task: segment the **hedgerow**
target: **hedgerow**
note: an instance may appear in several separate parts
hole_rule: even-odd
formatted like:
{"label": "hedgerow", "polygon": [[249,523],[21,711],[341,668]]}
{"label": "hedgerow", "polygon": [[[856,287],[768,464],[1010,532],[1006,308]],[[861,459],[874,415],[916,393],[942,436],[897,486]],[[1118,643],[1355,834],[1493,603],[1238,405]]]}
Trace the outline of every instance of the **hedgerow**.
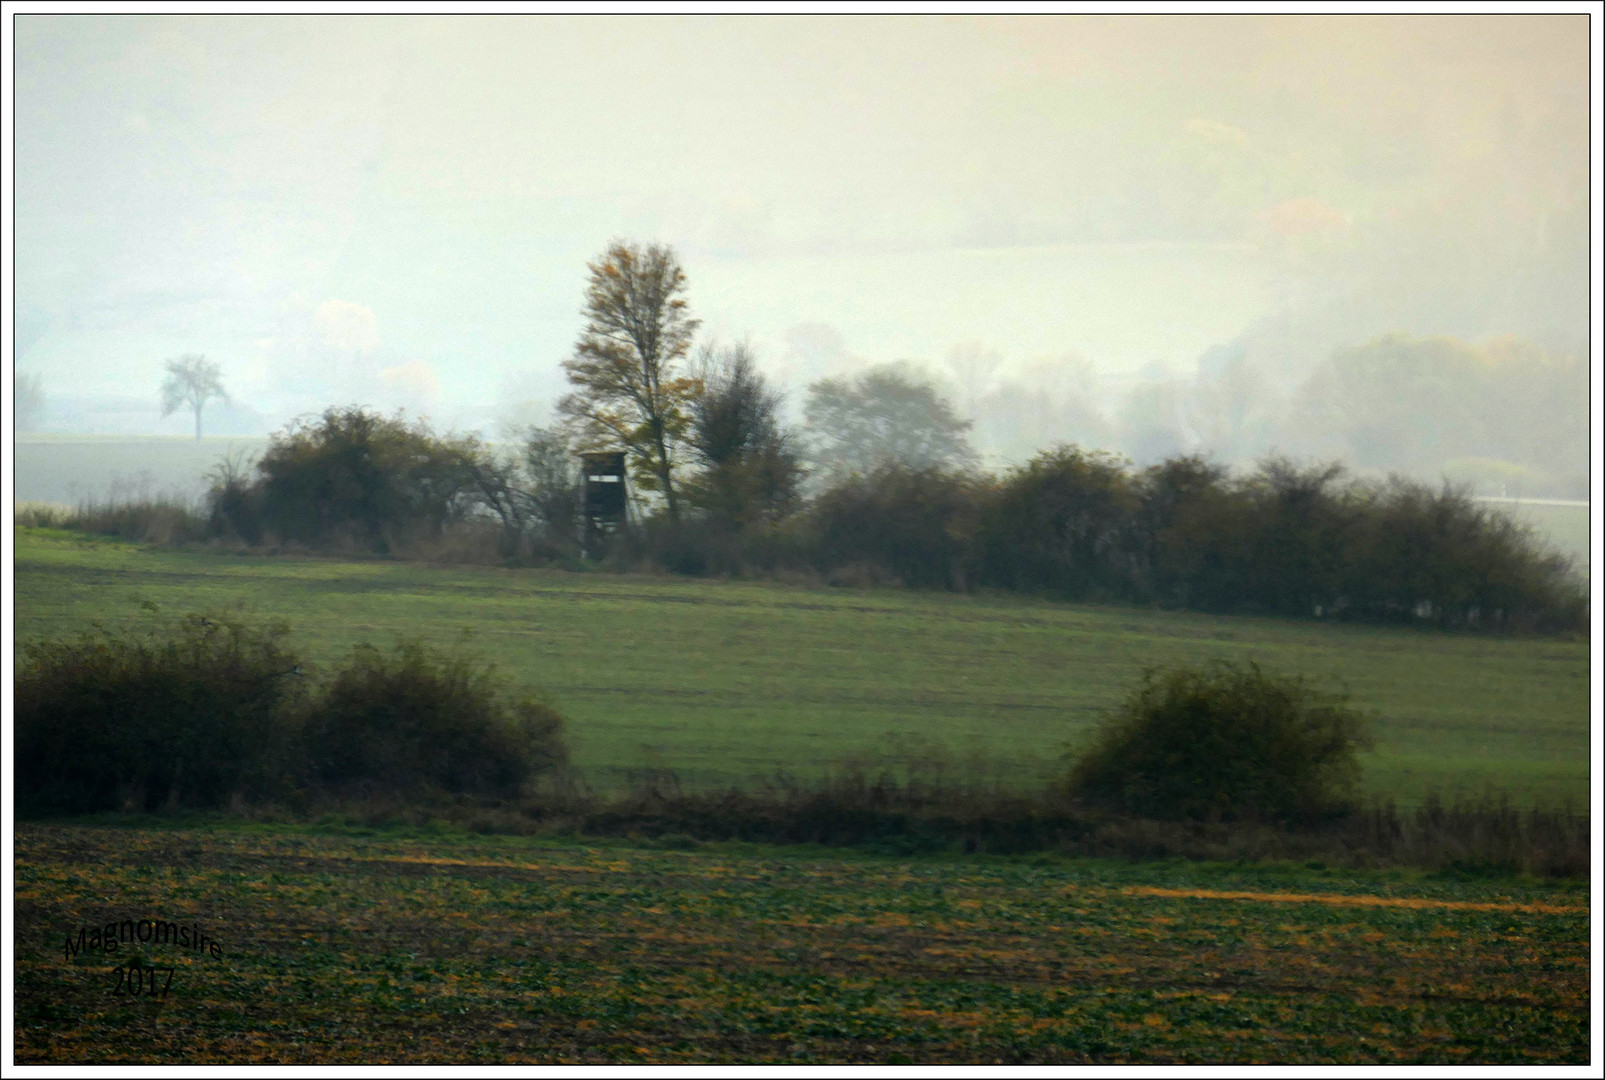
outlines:
{"label": "hedgerow", "polygon": [[24,813],[90,813],[116,809],[215,808],[236,801],[358,794],[513,796],[532,779],[566,762],[561,715],[465,653],[437,653],[416,642],[401,642],[391,655],[362,645],[322,680],[308,674],[287,641],[288,629],[282,622],[259,625],[236,613],[158,620],[137,633],[119,634],[99,626],[74,638],[33,642],[21,650],[15,683],[17,805]]}

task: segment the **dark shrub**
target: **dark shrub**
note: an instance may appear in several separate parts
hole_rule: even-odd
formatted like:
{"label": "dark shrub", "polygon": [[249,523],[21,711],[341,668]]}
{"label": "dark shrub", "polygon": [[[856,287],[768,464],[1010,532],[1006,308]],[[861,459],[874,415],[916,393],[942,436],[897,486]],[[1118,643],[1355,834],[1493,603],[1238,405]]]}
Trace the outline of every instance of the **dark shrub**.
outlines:
{"label": "dark shrub", "polygon": [[233,535],[250,544],[259,544],[263,537],[262,506],[262,490],[249,482],[246,462],[242,456],[229,456],[220,460],[208,475],[211,485],[207,498],[209,514],[208,529],[214,536]]}
{"label": "dark shrub", "polygon": [[646,520],[640,527],[628,530],[615,539],[610,551],[616,563],[657,565],[669,573],[695,577],[735,574],[743,571],[741,535],[724,523],[701,518],[687,518],[678,523],[660,517]]}
{"label": "dark shrub", "polygon": [[1172,458],[1145,470],[1137,484],[1141,497],[1137,529],[1143,554],[1146,593],[1165,606],[1229,610],[1246,594],[1241,571],[1247,567],[1246,499],[1228,483],[1228,469],[1195,455]]}
{"label": "dark shrub", "polygon": [[516,795],[528,780],[565,762],[567,753],[561,741],[562,720],[556,712],[527,694],[516,693],[488,667],[481,667],[460,654],[436,655],[416,641],[401,643],[389,656],[366,644],[357,647],[343,668],[335,672],[307,718],[304,734],[309,779],[332,794],[419,794],[435,791],[493,796]]}
{"label": "dark shrub", "polygon": [[[257,465],[259,531],[314,546],[352,546],[383,553],[417,540],[438,540],[446,526],[463,520],[478,508],[482,500],[465,462],[478,448],[463,441],[436,437],[423,422],[408,424],[400,417],[389,418],[357,408],[330,409],[314,422],[297,421],[284,433],[276,434]],[[242,522],[230,522],[242,536],[251,530]],[[217,498],[230,498],[226,484]]]}
{"label": "dark shrub", "polygon": [[1339,463],[1301,465],[1277,456],[1262,462],[1257,472],[1240,483],[1245,542],[1237,578],[1241,590],[1239,609],[1302,617],[1332,609],[1341,599],[1344,570],[1366,514],[1368,493],[1363,486],[1344,482],[1345,468]]}
{"label": "dark shrub", "polygon": [[1375,492],[1363,530],[1353,545],[1348,599],[1355,613],[1377,620],[1428,619],[1444,627],[1531,628],[1549,630],[1580,630],[1587,626],[1587,600],[1574,569],[1563,556],[1547,551],[1532,531],[1497,509],[1478,504],[1468,492],[1446,484],[1437,490],[1395,476]]}
{"label": "dark shrub", "polygon": [[985,574],[988,582],[1017,591],[1044,591],[1070,600],[1094,596],[1127,598],[1133,594],[1134,546],[1134,517],[1139,497],[1126,471],[1126,461],[1115,455],[1067,445],[1041,454],[1009,475],[990,505],[984,530]]}
{"label": "dark shrub", "polygon": [[974,549],[982,483],[965,473],[889,464],[866,477],[853,476],[818,496],[813,515],[819,569],[826,572],[857,566],[884,572],[913,587],[965,589],[973,578]]}
{"label": "dark shrub", "polygon": [[1071,793],[1093,804],[1151,817],[1208,820],[1238,819],[1305,820],[1350,807],[1359,775],[1356,752],[1370,745],[1366,721],[1343,697],[1319,692],[1300,679],[1270,675],[1252,663],[1245,667],[1217,661],[1205,669],[1151,670],[1099,733],[1091,749],[1076,762],[1068,778]]}
{"label": "dark shrub", "polygon": [[285,750],[281,712],[301,690],[296,657],[283,646],[284,626],[255,627],[233,615],[190,616],[175,624],[159,624],[141,637],[119,638],[100,628],[73,639],[44,641],[23,647],[16,678],[16,775],[18,806],[26,812],[85,813],[120,808],[149,809],[160,805],[210,807],[221,805],[236,793],[255,794],[276,780]]}

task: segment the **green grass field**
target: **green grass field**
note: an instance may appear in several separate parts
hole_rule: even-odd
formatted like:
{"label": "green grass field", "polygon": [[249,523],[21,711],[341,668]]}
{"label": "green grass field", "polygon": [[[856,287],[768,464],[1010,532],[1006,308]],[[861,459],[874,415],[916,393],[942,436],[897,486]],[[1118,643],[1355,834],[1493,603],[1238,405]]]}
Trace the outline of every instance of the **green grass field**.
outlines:
{"label": "green grass field", "polygon": [[943,759],[957,769],[1030,785],[1058,771],[1065,747],[1083,737],[1147,666],[1244,659],[1348,687],[1357,705],[1376,714],[1377,745],[1364,761],[1366,791],[1410,806],[1435,789],[1448,797],[1504,792],[1521,805],[1589,802],[1589,653],[1586,641],[1494,637],[1050,603],[1013,597],[808,588],[776,584],[266,557],[144,548],[48,530],[17,531],[15,615],[18,640],[72,633],[96,620],[127,627],[151,618],[147,603],[170,615],[234,605],[288,620],[311,667],[334,662],[360,641],[385,646],[403,634],[446,645],[461,641],[542,692],[569,717],[574,763],[600,789],[618,786],[634,768],[671,768],[689,785],[744,783],[779,770],[806,777],[852,760],[880,763]]}

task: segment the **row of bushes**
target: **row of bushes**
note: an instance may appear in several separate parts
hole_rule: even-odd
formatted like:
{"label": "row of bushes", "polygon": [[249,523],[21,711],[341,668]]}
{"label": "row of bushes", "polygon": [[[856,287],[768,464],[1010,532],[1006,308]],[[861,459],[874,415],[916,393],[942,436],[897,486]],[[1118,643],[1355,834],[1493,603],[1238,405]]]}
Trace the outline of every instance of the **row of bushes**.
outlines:
{"label": "row of bushes", "polygon": [[1584,591],[1565,559],[1545,552],[1529,531],[1453,489],[1434,490],[1400,479],[1377,486],[1346,482],[1336,465],[1303,469],[1283,461],[1269,461],[1249,477],[1236,478],[1197,457],[1182,457],[1136,473],[1113,456],[1069,448],[1043,455],[994,484],[951,473],[886,470],[825,494],[819,504],[820,535],[830,562],[863,561],[925,586],[978,584],[1075,600],[1113,600],[1202,610],[1401,621],[1426,618],[1444,626],[1532,627],[1536,629],[1582,629],[1587,620]]}
{"label": "row of bushes", "polygon": [[27,813],[73,813],[165,807],[213,808],[239,801],[300,800],[311,794],[359,798],[385,792],[410,797],[444,793],[515,797],[529,781],[566,761],[559,714],[466,655],[434,653],[415,642],[402,642],[391,654],[363,645],[323,678],[308,673],[286,641],[287,628],[219,614],[156,623],[139,636],[119,636],[99,627],[74,638],[33,642],[21,651],[15,681],[17,807]]}
{"label": "row of bushes", "polygon": [[1069,447],[1045,454],[1000,478],[940,469],[887,468],[848,479],[816,496],[805,515],[779,526],[733,533],[715,520],[638,530],[627,552],[682,573],[711,574],[808,568],[830,580],[959,590],[987,587],[1070,600],[1149,604],[1213,612],[1428,623],[1445,627],[1584,632],[1588,623],[1586,589],[1569,560],[1546,549],[1530,529],[1450,486],[1437,490],[1398,477],[1380,485],[1348,480],[1338,465],[1304,467],[1273,459],[1243,478],[1196,457],[1177,458],[1139,472],[1112,455]]}
{"label": "row of bushes", "polygon": [[[309,676],[287,644],[284,624],[257,625],[236,615],[195,616],[154,623],[137,636],[117,636],[99,626],[74,638],[34,642],[23,649],[15,682],[19,796],[27,807],[89,813],[125,805],[215,807],[239,799],[274,799],[308,788],[346,795],[455,793],[507,798],[521,794],[528,781],[563,764],[562,722],[554,711],[462,653],[434,653],[416,641],[401,641],[390,654],[362,644],[324,677]],[[1308,822],[1352,809],[1368,722],[1345,701],[1297,680],[1223,662],[1204,668],[1148,673],[1058,787],[1068,799],[1107,810],[1176,819]]]}
{"label": "row of bushes", "polygon": [[[116,808],[215,807],[234,801],[286,798],[308,789],[344,796],[462,794],[508,799],[566,760],[556,712],[462,653],[435,653],[415,641],[401,641],[390,654],[362,644],[323,677],[309,676],[287,643],[284,624],[257,625],[236,615],[193,615],[174,621],[156,620],[137,636],[118,636],[99,626],[74,638],[39,641],[23,647],[15,681],[18,802],[30,811],[91,812]],[[1344,700],[1294,679],[1222,662],[1206,668],[1149,672],[1056,789],[1068,800],[1121,813],[1205,821],[1243,819],[1304,823],[1352,810],[1368,722]]]}
{"label": "row of bushes", "polygon": [[[682,845],[720,839],[865,845],[905,853],[948,848],[1009,852],[1036,850],[1143,858],[1321,859],[1347,864],[1410,865],[1484,872],[1587,873],[1591,848],[1587,817],[1487,803],[1446,808],[1434,800],[1411,815],[1387,805],[1358,810],[1356,753],[1367,745],[1367,722],[1342,699],[1295,679],[1228,664],[1147,674],[1060,781],[1032,792],[911,767],[905,779],[853,769],[811,784],[780,779],[743,790],[683,791],[669,772],[644,773],[623,796],[597,797],[563,771],[562,722],[555,712],[461,654],[436,654],[413,642],[386,654],[363,645],[320,682],[304,674],[280,626],[258,627],[236,617],[191,617],[128,640],[100,631],[25,647],[16,682],[17,807],[26,815],[189,807],[341,807],[372,820],[415,820],[443,814],[479,831],[623,834]],[[555,773],[555,782],[535,787],[533,779]]]}
{"label": "row of bushes", "polygon": [[[1489,797],[1446,804],[1436,797],[1409,811],[1385,801],[1289,827],[1286,823],[1247,819],[1176,822],[1159,817],[1109,811],[1066,800],[1055,790],[1025,792],[950,778],[904,777],[849,770],[819,781],[803,782],[781,777],[755,787],[717,791],[682,790],[665,775],[642,780],[622,796],[606,798],[558,787],[516,808],[457,807],[443,813],[462,827],[484,833],[622,836],[668,848],[723,841],[849,845],[902,856],[953,850],[1007,854],[1053,851],[1064,855],[1149,860],[1177,858],[1256,863],[1291,861],[1321,867],[1410,867],[1467,876],[1535,875],[1586,879],[1592,861],[1591,819],[1564,809],[1517,809],[1504,799]],[[362,806],[354,820],[368,824],[424,821],[422,810],[382,801]]]}
{"label": "row of bushes", "polygon": [[[1429,623],[1445,627],[1587,632],[1587,591],[1569,560],[1545,548],[1531,530],[1458,490],[1397,479],[1374,484],[1352,480],[1339,465],[1301,466],[1278,458],[1241,477],[1199,457],[1179,457],[1140,471],[1116,455],[1063,446],[1001,476],[937,467],[885,466],[867,475],[853,474],[781,513],[745,514],[724,494],[699,501],[692,483],[680,519],[640,514],[606,552],[584,552],[619,569],[654,567],[689,575],[803,574],[830,582],[963,590],[986,587],[1072,600],[1148,604],[1213,612]],[[225,538],[254,545],[501,563],[581,565],[582,529],[577,460],[560,434],[532,431],[517,453],[496,452],[473,437],[438,437],[425,425],[347,408],[296,424],[276,437],[252,470],[235,461],[221,465],[203,515],[165,504],[86,508],[63,523],[154,542]]]}

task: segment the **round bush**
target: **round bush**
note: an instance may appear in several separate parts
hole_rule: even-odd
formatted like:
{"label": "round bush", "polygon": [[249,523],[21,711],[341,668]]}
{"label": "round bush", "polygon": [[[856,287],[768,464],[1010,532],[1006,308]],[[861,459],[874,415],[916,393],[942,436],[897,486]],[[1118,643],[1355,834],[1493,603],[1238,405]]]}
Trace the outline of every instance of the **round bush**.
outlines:
{"label": "round bush", "polygon": [[307,749],[309,779],[329,792],[341,794],[418,794],[430,791],[497,796],[516,795],[528,780],[567,761],[561,737],[563,721],[555,711],[528,694],[516,691],[489,668],[458,654],[432,654],[422,643],[408,640],[388,655],[366,644],[356,647],[346,664],[333,675],[307,716],[302,738]]}
{"label": "round bush", "polygon": [[203,807],[220,806],[235,794],[254,794],[274,778],[286,750],[282,711],[301,690],[298,659],[281,644],[288,629],[281,625],[253,626],[236,616],[217,614],[154,624],[141,636],[118,637],[100,627],[75,637],[24,645],[15,678],[16,791],[23,812],[86,813],[122,808],[151,809],[161,804]]}
{"label": "round bush", "polygon": [[1351,807],[1360,771],[1356,754],[1370,745],[1366,718],[1348,706],[1346,696],[1322,693],[1298,678],[1268,674],[1252,663],[1244,667],[1217,661],[1207,667],[1146,672],[1142,683],[1110,718],[1068,775],[1071,793],[1092,804],[1149,817],[1203,820],[1245,819],[1307,820]]}

